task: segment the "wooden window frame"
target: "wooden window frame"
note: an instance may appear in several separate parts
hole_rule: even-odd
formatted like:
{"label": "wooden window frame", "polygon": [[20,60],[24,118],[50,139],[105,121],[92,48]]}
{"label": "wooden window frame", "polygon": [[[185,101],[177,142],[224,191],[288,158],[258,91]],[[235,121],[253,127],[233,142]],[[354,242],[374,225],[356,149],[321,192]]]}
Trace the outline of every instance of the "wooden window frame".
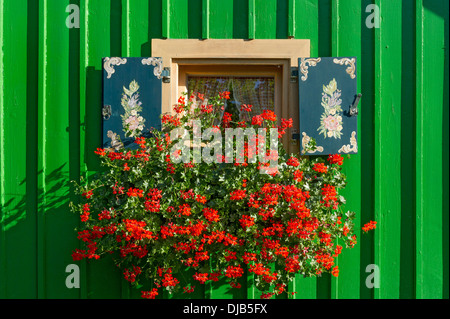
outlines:
{"label": "wooden window frame", "polygon": [[[208,39],[204,40],[192,39],[152,39],[152,57],[162,57],[163,67],[170,67],[170,83],[163,83],[162,90],[162,113],[173,113],[173,108],[182,92],[186,92],[186,75],[196,73],[195,68],[197,66],[203,76],[209,67],[209,75],[217,75],[224,72],[222,65],[230,70],[226,73],[231,75],[233,71],[243,75],[254,75],[272,74],[276,77],[275,90],[275,102],[276,112],[280,117],[293,119],[293,129],[299,129],[298,107],[298,83],[291,81],[291,68],[298,68],[298,58],[310,56],[310,39],[257,39],[253,40],[235,39]],[[298,152],[298,141],[293,142],[287,133],[283,139],[283,143],[289,152]]]}

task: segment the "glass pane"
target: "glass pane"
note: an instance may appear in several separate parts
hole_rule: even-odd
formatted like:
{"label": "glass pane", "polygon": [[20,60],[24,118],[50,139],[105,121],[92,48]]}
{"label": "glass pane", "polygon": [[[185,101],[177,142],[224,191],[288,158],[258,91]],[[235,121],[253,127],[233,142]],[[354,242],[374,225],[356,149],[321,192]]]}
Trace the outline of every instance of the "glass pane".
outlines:
{"label": "glass pane", "polygon": [[[218,77],[196,76],[190,76],[188,79],[188,89],[189,95],[199,93],[204,95],[205,102],[211,97],[216,96],[219,92],[230,91],[230,99],[226,101],[225,111],[232,114],[235,120],[243,120],[250,121],[252,116],[260,114],[265,110],[270,110],[274,111],[274,94],[275,84],[274,77]],[[242,104],[252,105],[252,112],[240,112]],[[194,102],[200,104],[202,100],[198,99]]]}

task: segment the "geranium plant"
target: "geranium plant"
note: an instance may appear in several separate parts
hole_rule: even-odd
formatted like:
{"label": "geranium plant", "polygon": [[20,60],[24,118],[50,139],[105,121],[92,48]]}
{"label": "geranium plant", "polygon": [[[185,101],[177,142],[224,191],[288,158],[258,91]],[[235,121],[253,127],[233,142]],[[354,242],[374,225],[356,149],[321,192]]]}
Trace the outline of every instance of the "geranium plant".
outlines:
{"label": "geranium plant", "polygon": [[[278,139],[292,126],[292,120],[278,120],[274,112],[265,110],[262,114],[251,116],[251,122],[245,122],[224,109],[224,102],[230,97],[227,91],[214,98],[203,102],[200,106],[193,104],[193,96],[180,98],[172,113],[162,116],[162,131],[153,130],[151,138],[136,137],[137,149],[108,150],[98,148],[96,152],[106,169],[88,180],[76,184],[76,191],[83,196],[81,203],[71,204],[73,211],[80,215],[82,227],[78,230],[78,237],[85,245],[85,249],[76,249],[72,255],[74,260],[97,259],[110,254],[126,280],[136,286],[142,277],[153,284],[142,290],[142,298],[155,298],[164,288],[171,293],[183,288],[185,292],[192,292],[194,286],[225,278],[233,288],[241,288],[238,279],[246,273],[254,275],[256,287],[261,290],[263,299],[287,292],[288,283],[298,274],[314,277],[328,271],[337,277],[339,271],[334,261],[344,247],[354,247],[356,240],[353,221],[355,214],[341,209],[346,200],[338,192],[346,186],[346,180],[341,168],[344,159],[340,154],[326,157],[304,157],[286,153],[281,143],[274,149],[260,141],[268,140],[270,129],[276,129]],[[215,161],[194,161],[195,122],[224,137],[227,129],[252,128],[258,132],[255,143],[245,142],[241,161],[227,162],[223,153],[213,154]],[[177,273],[186,268],[192,269],[192,285],[181,287]],[[225,147],[226,142],[217,139],[213,141],[202,139],[203,155],[208,145],[208,156],[216,149],[212,145]],[[173,138],[174,129],[183,129],[185,140]],[[178,146],[185,145],[191,153],[186,157]],[[241,105],[241,112],[251,112],[252,105]],[[364,230],[375,228],[375,222],[371,222]],[[277,166],[271,165],[269,160],[276,159]],[[255,153],[264,155],[255,160]],[[204,96],[196,95],[197,100]]]}

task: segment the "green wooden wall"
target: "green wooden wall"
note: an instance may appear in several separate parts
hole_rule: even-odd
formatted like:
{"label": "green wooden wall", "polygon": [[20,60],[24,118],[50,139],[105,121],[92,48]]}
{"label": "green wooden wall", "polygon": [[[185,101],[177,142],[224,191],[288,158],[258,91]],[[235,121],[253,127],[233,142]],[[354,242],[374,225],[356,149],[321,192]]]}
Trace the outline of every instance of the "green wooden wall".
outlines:
{"label": "green wooden wall", "polygon": [[[449,172],[448,20],[449,11],[448,2],[443,0],[374,0],[380,11],[380,28],[366,28],[368,0],[0,0],[0,191],[1,221],[0,244],[0,298],[136,298],[140,293],[131,290],[108,260],[76,262],[81,268],[81,289],[68,289],[65,284],[67,265],[72,264],[71,251],[79,245],[74,230],[80,220],[68,210],[68,203],[72,200],[70,180],[100,168],[93,151],[100,145],[101,58],[107,56],[150,56],[152,38],[281,39],[291,37],[311,40],[311,56],[358,56],[358,88],[364,94],[360,104],[359,127],[359,153],[344,164],[349,183],[345,193],[348,208],[358,212],[357,226],[374,218],[378,223],[378,229],[365,237],[358,230],[359,242],[356,248],[344,251],[338,261],[341,271],[339,277],[300,278],[293,283],[298,292],[295,298],[448,298],[449,266],[448,210]],[[231,291],[226,285],[207,285],[190,298],[253,298],[259,296],[251,288]],[[380,288],[366,288],[366,266],[374,263],[380,268]],[[80,7],[80,28],[67,29],[65,23],[69,3]],[[187,298],[181,294],[173,298]]]}

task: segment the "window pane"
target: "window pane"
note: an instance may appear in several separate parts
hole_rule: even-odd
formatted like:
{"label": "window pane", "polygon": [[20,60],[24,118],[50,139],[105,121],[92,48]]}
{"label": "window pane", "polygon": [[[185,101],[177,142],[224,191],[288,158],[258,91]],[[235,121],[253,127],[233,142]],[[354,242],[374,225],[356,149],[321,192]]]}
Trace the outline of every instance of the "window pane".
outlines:
{"label": "window pane", "polygon": [[[231,113],[239,119],[249,121],[253,115],[261,114],[263,110],[270,110],[274,111],[274,96],[275,82],[273,77],[216,77],[190,76],[188,79],[188,92],[195,95],[199,93],[204,95],[205,102],[211,97],[216,96],[219,92],[230,91],[230,100],[226,101],[225,111]],[[253,105],[251,113],[245,112],[240,112],[241,104]],[[194,103],[201,104],[201,100],[197,98]]]}

